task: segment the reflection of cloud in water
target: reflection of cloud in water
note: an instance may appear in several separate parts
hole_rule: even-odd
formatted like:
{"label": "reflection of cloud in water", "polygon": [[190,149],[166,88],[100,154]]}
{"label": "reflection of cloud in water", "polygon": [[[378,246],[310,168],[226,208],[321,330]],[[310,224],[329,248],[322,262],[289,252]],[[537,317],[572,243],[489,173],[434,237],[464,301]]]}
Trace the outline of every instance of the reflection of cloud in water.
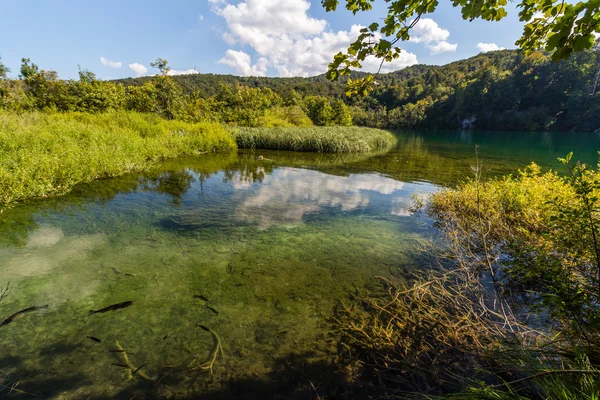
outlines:
{"label": "reflection of cloud in water", "polygon": [[42,226],[29,236],[27,246],[16,250],[6,249],[0,249],[0,282],[10,281],[15,283],[15,287],[22,285],[35,285],[34,297],[30,299],[36,305],[51,304],[53,308],[67,301],[75,301],[88,297],[97,290],[101,283],[96,280],[90,280],[86,268],[93,256],[94,251],[108,243],[106,234],[98,234],[72,237],[64,235],[61,229],[46,226]]}
{"label": "reflection of cloud in water", "polygon": [[[75,260],[84,260],[91,255],[91,250],[106,243],[106,236],[102,234],[93,235],[70,238],[63,238],[61,229],[51,228],[54,236],[47,236],[48,227],[43,227],[34,233],[29,238],[33,238],[31,242],[28,240],[27,246],[12,257],[4,265],[2,269],[2,278],[7,279],[43,275],[59,267],[63,264]],[[53,238],[55,245],[47,245],[53,241],[48,238]],[[0,260],[3,254],[0,251]]]}
{"label": "reflection of cloud in water", "polygon": [[340,207],[344,212],[367,206],[369,201],[368,191],[388,195],[403,188],[404,183],[377,175],[352,175],[348,177],[328,175],[317,171],[289,168],[282,168],[266,176],[257,192],[248,196],[236,210],[236,217],[240,220],[257,224],[263,228],[281,224],[300,224],[304,214],[318,211],[322,207]]}
{"label": "reflection of cloud in water", "polygon": [[64,236],[63,231],[59,228],[49,226],[41,225],[36,231],[32,233],[28,236],[27,241],[26,247],[30,248],[35,247],[45,247],[52,246],[58,243]]}
{"label": "reflection of cloud in water", "polygon": [[392,200],[392,207],[391,214],[398,216],[411,216],[413,213],[409,210],[413,202],[411,198],[403,197],[399,197],[401,198],[396,198]]}
{"label": "reflection of cloud in water", "polygon": [[[392,200],[392,207],[391,214],[398,216],[410,216],[415,213],[410,209],[414,206],[416,200],[411,197],[398,197]],[[430,197],[432,193],[420,193],[416,195],[419,202],[426,203]],[[415,195],[415,193],[412,194]]]}

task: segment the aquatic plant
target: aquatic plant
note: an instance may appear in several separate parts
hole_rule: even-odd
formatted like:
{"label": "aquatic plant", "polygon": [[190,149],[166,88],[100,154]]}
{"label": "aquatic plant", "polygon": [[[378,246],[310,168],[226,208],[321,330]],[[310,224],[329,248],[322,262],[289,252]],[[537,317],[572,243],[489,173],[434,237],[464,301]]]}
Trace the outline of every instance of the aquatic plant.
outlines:
{"label": "aquatic plant", "polygon": [[331,153],[366,152],[392,148],[396,143],[396,137],[390,132],[373,128],[353,127],[294,127],[262,128],[249,128],[241,127],[233,129],[233,135],[239,148],[251,148],[281,150],[304,151]]}
{"label": "aquatic plant", "polygon": [[58,114],[31,113],[17,114],[0,112],[0,210],[16,202],[34,198],[43,198],[66,193],[79,183],[147,169],[156,162],[167,158],[235,148],[235,144],[228,132],[221,125],[214,123],[202,123],[194,124],[177,121],[167,121],[155,115],[126,112],[99,114],[72,113]]}

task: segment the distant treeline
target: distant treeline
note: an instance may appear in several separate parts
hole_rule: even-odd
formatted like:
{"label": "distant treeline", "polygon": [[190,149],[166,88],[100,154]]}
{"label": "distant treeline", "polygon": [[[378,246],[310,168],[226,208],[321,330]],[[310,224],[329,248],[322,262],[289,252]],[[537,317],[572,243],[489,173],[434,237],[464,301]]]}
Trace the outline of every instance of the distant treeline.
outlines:
{"label": "distant treeline", "polygon": [[166,61],[159,59],[153,64],[160,72],[154,77],[132,78],[114,81],[99,81],[91,71],[81,70],[78,80],[60,80],[55,72],[40,69],[28,59],[23,59],[19,80],[6,79],[8,70],[0,64],[0,107],[12,110],[40,110],[102,112],[112,110],[127,110],[156,113],[167,119],[179,119],[189,122],[209,121],[244,126],[356,125],[383,128],[435,128],[446,129],[592,131],[600,128],[600,100],[598,78],[600,67],[600,50],[591,50],[580,53],[563,62],[552,63],[547,55],[539,52],[524,57],[519,51],[505,50],[482,54],[443,66],[417,65],[377,77],[377,85],[369,96],[347,98],[344,94],[345,82],[330,82],[323,75],[309,78],[238,77],[230,75],[201,74],[170,76]]}

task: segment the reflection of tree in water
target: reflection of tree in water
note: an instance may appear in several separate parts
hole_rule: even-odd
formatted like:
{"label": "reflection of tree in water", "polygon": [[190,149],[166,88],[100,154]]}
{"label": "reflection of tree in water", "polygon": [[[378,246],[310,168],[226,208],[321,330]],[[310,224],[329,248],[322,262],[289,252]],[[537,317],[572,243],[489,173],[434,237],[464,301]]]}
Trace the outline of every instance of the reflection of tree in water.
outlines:
{"label": "reflection of tree in water", "polygon": [[257,182],[262,183],[267,174],[271,174],[274,170],[274,163],[268,163],[252,164],[240,163],[224,171],[224,182],[228,182],[235,181],[246,184],[251,184]]}
{"label": "reflection of tree in water", "polygon": [[195,177],[187,170],[179,170],[177,171],[167,171],[163,172],[156,178],[148,182],[148,188],[151,190],[161,194],[166,194],[171,196],[171,203],[176,206],[180,206],[184,195],[191,187]]}

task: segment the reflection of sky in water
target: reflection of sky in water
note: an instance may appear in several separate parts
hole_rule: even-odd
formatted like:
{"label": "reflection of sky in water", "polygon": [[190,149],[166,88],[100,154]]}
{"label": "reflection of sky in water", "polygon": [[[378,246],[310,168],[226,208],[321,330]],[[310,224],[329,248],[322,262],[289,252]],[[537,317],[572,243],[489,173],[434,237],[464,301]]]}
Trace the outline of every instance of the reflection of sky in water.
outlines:
{"label": "reflection of sky in water", "polygon": [[377,208],[388,208],[386,212],[399,216],[410,216],[408,209],[412,203],[410,194],[423,186],[407,184],[377,174],[360,174],[345,176],[328,175],[317,171],[292,168],[280,168],[268,175],[255,190],[249,191],[250,186],[238,175],[232,181],[235,189],[245,191],[245,196],[236,207],[235,215],[238,220],[255,224],[262,228],[283,224],[300,224],[304,215],[321,211],[327,208],[337,208],[344,212],[360,209],[364,209],[375,201]]}

